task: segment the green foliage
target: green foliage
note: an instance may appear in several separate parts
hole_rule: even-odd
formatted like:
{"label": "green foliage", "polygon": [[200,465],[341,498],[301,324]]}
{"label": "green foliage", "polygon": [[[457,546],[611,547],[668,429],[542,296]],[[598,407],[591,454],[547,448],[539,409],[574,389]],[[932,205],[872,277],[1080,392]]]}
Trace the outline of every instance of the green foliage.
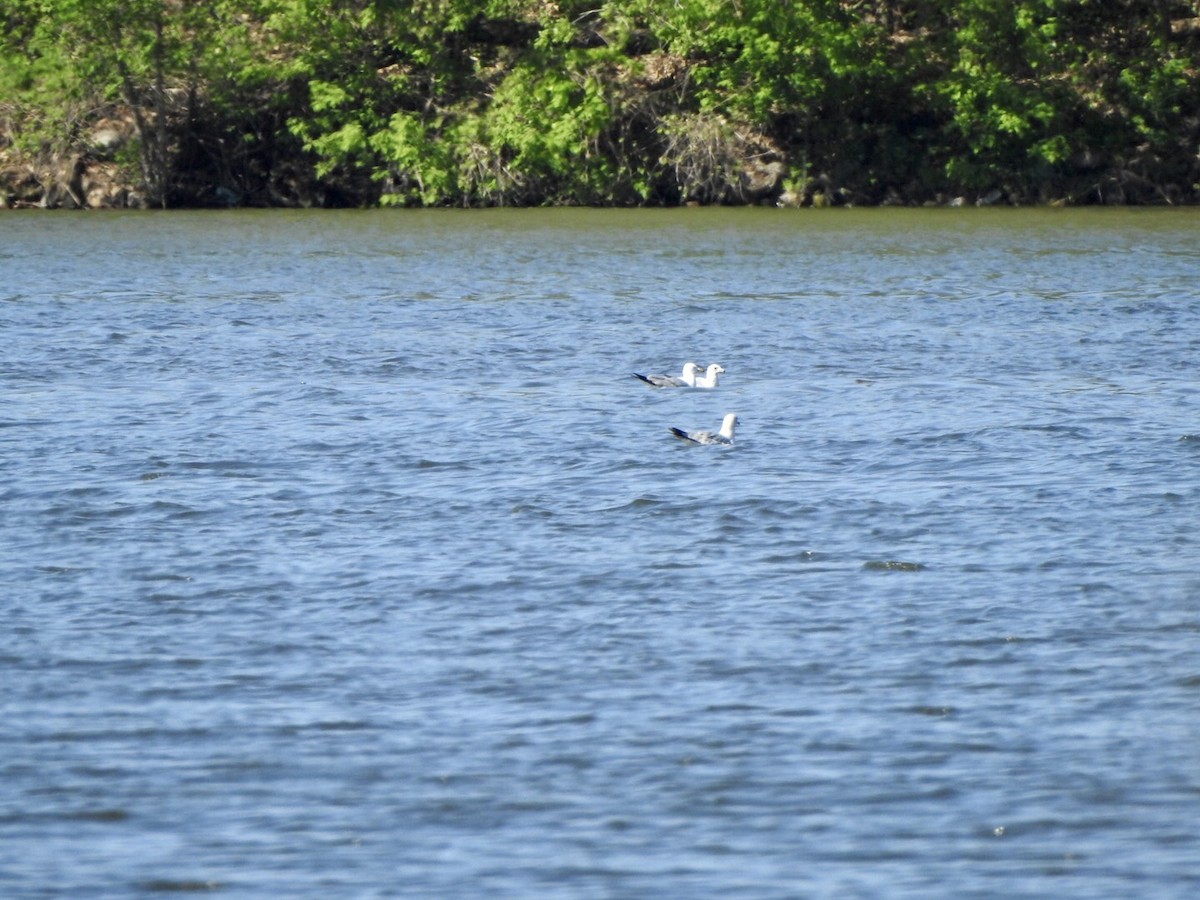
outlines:
{"label": "green foliage", "polygon": [[1195,156],[1200,140],[1200,36],[1194,3],[1177,0],[1107,3],[1096,0],[670,0],[6,0],[0,11],[0,145],[25,158],[49,158],[86,145],[86,132],[98,117],[120,113],[136,118],[139,180],[160,199],[201,197],[205,181],[230,183],[251,196],[281,171],[307,171],[328,202],[412,205],[733,201],[746,159],[772,153],[788,163],[792,180],[810,172],[853,187],[868,202],[896,189],[914,196],[1018,185],[1028,194],[1054,190],[1098,167],[1160,173],[1184,186],[1200,180]]}
{"label": "green foliage", "polygon": [[957,4],[948,24],[953,43],[944,51],[953,61],[936,85],[937,96],[946,104],[950,125],[966,151],[947,161],[947,176],[968,187],[978,189],[1021,172],[1031,161],[1054,162],[1067,156],[1066,137],[1058,131],[1059,97],[1053,96],[1054,84],[1037,77],[1052,64],[1054,20],[1046,17],[1050,5],[1044,0],[972,0]]}
{"label": "green foliage", "polygon": [[387,128],[371,136],[371,146],[387,164],[391,173],[392,186],[380,199],[386,205],[435,205],[450,202],[457,192],[456,163],[448,152],[451,142],[441,139],[414,113],[398,112],[392,116]]}
{"label": "green foliage", "polygon": [[136,156],[143,184],[156,202],[166,203],[176,145],[171,142],[170,122],[195,113],[196,98],[202,93],[238,104],[248,99],[228,86],[253,65],[254,47],[245,24],[258,12],[253,3],[147,0],[10,0],[0,52],[0,83],[9,97],[10,127],[15,144],[29,154],[36,147],[42,156],[58,156],[85,142],[83,135],[90,121],[121,108],[131,111],[137,125]]}
{"label": "green foliage", "polygon": [[495,151],[527,179],[543,186],[539,193],[552,199],[559,193],[558,186],[574,182],[571,186],[586,189],[589,176],[589,152],[608,123],[610,109],[601,82],[566,62],[567,66],[547,66],[535,55],[528,64],[516,66],[498,87],[484,119],[484,133]]}

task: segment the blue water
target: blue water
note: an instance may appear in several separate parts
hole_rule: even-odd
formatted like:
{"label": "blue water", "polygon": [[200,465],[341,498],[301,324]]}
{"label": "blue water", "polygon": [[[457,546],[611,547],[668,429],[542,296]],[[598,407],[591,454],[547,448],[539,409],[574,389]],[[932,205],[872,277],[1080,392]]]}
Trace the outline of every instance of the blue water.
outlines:
{"label": "blue water", "polygon": [[[10,898],[138,897],[196,891],[224,897],[1189,898],[1200,892],[1200,223],[1195,211],[685,211],[9,214],[0,220],[0,895]],[[652,390],[630,372],[676,372],[687,359],[727,368],[717,391]],[[741,418],[733,447],[687,446],[667,428],[715,429],[730,410]]]}

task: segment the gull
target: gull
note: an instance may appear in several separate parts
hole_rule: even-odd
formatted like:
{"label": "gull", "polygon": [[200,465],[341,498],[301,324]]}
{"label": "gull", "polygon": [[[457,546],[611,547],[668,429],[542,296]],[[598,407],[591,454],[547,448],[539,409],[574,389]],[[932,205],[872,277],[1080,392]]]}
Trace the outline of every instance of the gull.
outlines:
{"label": "gull", "polygon": [[698,444],[733,444],[734,429],[738,421],[737,414],[729,413],[725,415],[719,432],[702,431],[688,432],[678,428],[670,427],[670,432],[676,437],[682,440]]}
{"label": "gull", "polygon": [[635,377],[653,387],[695,387],[697,382],[697,372],[699,368],[695,362],[689,362],[683,365],[681,377],[658,374],[644,375],[637,373],[633,373]]}
{"label": "gull", "polygon": [[708,389],[716,388],[718,384],[718,376],[726,371],[721,365],[714,363],[708,366],[705,375],[696,379],[693,386],[697,388]]}

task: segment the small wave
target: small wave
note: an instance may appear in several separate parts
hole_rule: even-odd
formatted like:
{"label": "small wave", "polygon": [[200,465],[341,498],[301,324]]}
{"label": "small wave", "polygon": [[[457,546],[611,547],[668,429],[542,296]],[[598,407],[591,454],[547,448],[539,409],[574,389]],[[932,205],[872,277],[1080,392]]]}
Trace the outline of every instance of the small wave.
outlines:
{"label": "small wave", "polygon": [[554,511],[545,507],[534,504],[526,503],[517,503],[511,507],[510,512],[515,515],[526,515],[541,518],[551,518],[556,515]]}
{"label": "small wave", "polygon": [[[1046,423],[1044,424],[1031,424],[1018,426],[1018,430],[1026,432],[1081,439],[1089,439],[1092,435],[1088,429],[1077,426],[1054,423]],[[1093,422],[1110,423],[1118,420],[1114,419],[1109,420],[1103,419],[1094,419]]]}
{"label": "small wave", "polygon": [[925,565],[921,563],[895,560],[871,560],[863,563],[863,569],[871,571],[900,571],[911,572],[922,571],[926,569]]}
{"label": "small wave", "polygon": [[168,893],[213,892],[221,890],[222,886],[220,882],[212,881],[165,879],[153,879],[139,883],[138,887],[144,891],[154,893]]}
{"label": "small wave", "polygon": [[194,460],[177,463],[181,468],[199,472],[208,472],[225,477],[240,478],[257,478],[262,476],[263,472],[270,469],[269,465],[243,460]]}
{"label": "small wave", "polygon": [[127,810],[119,808],[109,809],[81,810],[71,812],[66,814],[65,818],[74,821],[106,823],[124,822],[131,816]]}
{"label": "small wave", "polygon": [[903,710],[912,714],[936,718],[945,718],[953,715],[956,711],[954,707],[948,706],[935,706],[919,705]]}
{"label": "small wave", "polygon": [[90,571],[87,567],[75,566],[45,565],[47,566],[37,566],[37,571],[47,575],[54,576],[71,577],[86,573]]}
{"label": "small wave", "polygon": [[356,719],[334,719],[332,720],[322,720],[299,726],[288,725],[281,728],[281,733],[291,735],[301,733],[307,729],[314,729],[318,731],[333,732],[350,732],[367,730],[372,727],[369,722]]}
{"label": "small wave", "polygon": [[806,549],[792,552],[773,552],[763,556],[759,559],[764,563],[776,565],[797,562],[817,562],[823,559],[825,555]]}
{"label": "small wave", "polygon": [[643,497],[637,497],[625,503],[612,507],[608,507],[599,511],[616,511],[628,509],[653,508],[666,504],[664,500],[652,497]]}
{"label": "small wave", "polygon": [[435,460],[426,458],[422,458],[415,463],[414,467],[418,469],[439,469],[462,470],[470,470],[474,467],[466,462],[459,460]]}

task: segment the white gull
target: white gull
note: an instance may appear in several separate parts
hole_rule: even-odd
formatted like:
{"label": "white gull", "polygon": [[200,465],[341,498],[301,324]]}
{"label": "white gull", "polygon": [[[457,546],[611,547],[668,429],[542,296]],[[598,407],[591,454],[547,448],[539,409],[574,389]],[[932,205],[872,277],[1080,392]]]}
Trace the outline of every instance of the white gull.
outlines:
{"label": "white gull", "polygon": [[719,432],[702,431],[688,432],[678,428],[670,428],[671,433],[676,437],[682,440],[698,444],[733,444],[734,429],[738,421],[737,415],[729,412],[725,416]]}
{"label": "white gull", "polygon": [[696,379],[693,386],[697,388],[708,389],[716,388],[718,384],[718,376],[726,371],[721,365],[714,363],[708,366],[705,375]]}
{"label": "white gull", "polygon": [[695,362],[689,362],[683,365],[681,377],[659,374],[644,375],[637,373],[633,373],[636,378],[653,387],[695,387],[697,383],[697,372],[699,368]]}

